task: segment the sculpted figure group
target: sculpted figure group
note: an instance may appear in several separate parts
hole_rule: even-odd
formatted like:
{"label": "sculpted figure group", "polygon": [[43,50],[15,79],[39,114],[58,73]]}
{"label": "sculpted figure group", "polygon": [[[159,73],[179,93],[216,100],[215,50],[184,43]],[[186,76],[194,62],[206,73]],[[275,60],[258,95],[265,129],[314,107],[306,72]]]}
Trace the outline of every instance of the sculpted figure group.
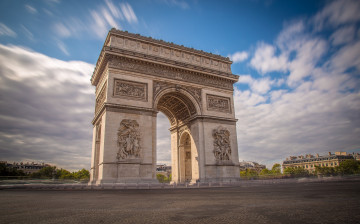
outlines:
{"label": "sculpted figure group", "polygon": [[214,147],[214,155],[217,160],[230,160],[231,156],[230,136],[230,132],[224,128],[220,127],[214,130],[213,129]]}
{"label": "sculpted figure group", "polygon": [[117,160],[124,159],[131,157],[140,157],[140,140],[141,140],[140,136],[139,125],[136,120],[125,119],[121,121],[120,126],[118,130],[118,144],[119,150],[117,154]]}

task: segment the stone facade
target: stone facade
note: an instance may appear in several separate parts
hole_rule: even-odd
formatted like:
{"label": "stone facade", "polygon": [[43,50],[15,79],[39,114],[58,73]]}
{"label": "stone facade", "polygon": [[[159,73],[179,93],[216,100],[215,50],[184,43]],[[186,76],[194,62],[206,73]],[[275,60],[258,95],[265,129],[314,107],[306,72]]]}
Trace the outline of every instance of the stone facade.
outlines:
{"label": "stone facade", "polygon": [[236,127],[233,99],[233,84],[238,80],[238,76],[231,74],[231,61],[227,58],[197,50],[138,35],[112,29],[106,39],[91,80],[92,85],[96,86],[96,102],[94,120],[92,156],[90,184],[115,183],[146,183],[156,182],[156,116],[159,111],[163,112],[169,119],[171,127],[172,180],[177,183],[188,182],[206,182],[239,181],[239,165],[237,148]]}
{"label": "stone facade", "polygon": [[336,167],[340,165],[340,163],[346,160],[352,160],[357,159],[358,154],[352,153],[354,154],[348,154],[345,152],[335,152],[335,154],[330,153],[329,151],[328,155],[320,156],[317,153],[315,156],[311,154],[308,154],[304,156],[303,155],[299,156],[291,156],[286,159],[283,163],[282,165],[283,169],[285,169],[289,167],[301,167],[310,172],[310,173],[314,173],[315,171],[316,166],[323,167]]}

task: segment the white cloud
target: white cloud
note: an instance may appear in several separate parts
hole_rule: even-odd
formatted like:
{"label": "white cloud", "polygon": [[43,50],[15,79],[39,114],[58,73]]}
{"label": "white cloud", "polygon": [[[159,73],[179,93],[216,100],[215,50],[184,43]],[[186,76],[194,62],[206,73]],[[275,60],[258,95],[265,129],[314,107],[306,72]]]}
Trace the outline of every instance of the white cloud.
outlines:
{"label": "white cloud", "polygon": [[22,27],[24,34],[25,32],[25,36],[29,37],[27,38],[29,39],[33,41],[34,41],[34,37],[32,33],[33,32],[31,32],[23,25],[20,26]]}
{"label": "white cloud", "polygon": [[252,77],[250,76],[252,75],[243,74],[245,75],[239,75],[239,78],[238,83],[240,83],[251,84],[253,81]]}
{"label": "white cloud", "polygon": [[89,81],[95,65],[77,61],[65,62],[21,47],[0,45],[0,153],[0,157],[9,161],[42,161],[54,164],[67,169],[89,168],[90,164],[91,152],[92,127],[90,123],[94,112],[94,90]]}
{"label": "white cloud", "polygon": [[25,5],[26,10],[30,13],[32,14],[36,14],[37,13],[37,9],[32,6],[27,4],[28,5]]}
{"label": "white cloud", "polygon": [[271,86],[277,83],[276,81],[272,80],[268,77],[258,79],[254,79],[249,75],[240,75],[238,83],[248,84],[250,88],[254,93],[259,94],[266,94],[271,88]]}
{"label": "white cloud", "polygon": [[355,68],[359,73],[360,69],[360,40],[357,41],[357,42],[346,45],[339,49],[332,57],[328,64],[329,68],[330,71],[339,73],[343,73],[347,71],[347,70],[351,68]]}
{"label": "white cloud", "polygon": [[335,27],[340,25],[345,24],[356,22],[360,20],[360,2],[357,0],[338,0],[332,2],[326,6],[323,10],[316,14],[313,19],[316,30],[321,30],[327,26],[331,26]]}
{"label": "white cloud", "polygon": [[291,51],[300,47],[298,45],[298,40],[302,38],[303,38],[304,34],[305,26],[304,21],[300,20],[296,21],[294,21],[290,23],[286,24],[285,28],[281,31],[276,40],[276,45],[283,51]]}
{"label": "white cloud", "polygon": [[106,23],[103,17],[99,15],[96,11],[90,11],[90,13],[94,21],[93,25],[92,23],[92,28],[95,34],[100,38],[104,38],[106,35],[108,31],[108,28]]}
{"label": "white cloud", "polygon": [[269,79],[271,78],[264,78],[260,79],[254,80],[250,86],[253,92],[261,94],[266,94],[271,88],[271,86],[273,83],[274,82]]}
{"label": "white cloud", "polygon": [[15,37],[18,35],[15,32],[4,24],[2,23],[0,23],[0,36],[6,36]]}
{"label": "white cloud", "polygon": [[[289,156],[310,153],[323,153],[327,151],[351,151],[360,149],[359,129],[360,123],[360,81],[358,75],[360,71],[360,38],[355,36],[357,24],[360,14],[354,12],[354,8],[358,9],[359,2],[349,1],[343,2],[333,1],[312,19],[296,21],[285,26],[278,36],[274,45],[260,43],[256,49],[250,65],[263,74],[274,71],[283,73],[281,78],[273,80],[267,77],[255,79],[249,75],[240,76],[239,83],[249,84],[249,90],[235,89],[234,95],[236,116],[239,120],[237,124],[240,159],[251,160],[267,163],[279,162]],[[324,38],[327,34],[318,32],[325,26],[333,32],[330,38]],[[286,82],[288,86],[278,89],[273,87],[280,87]],[[316,27],[312,26],[316,20]]]}
{"label": "white cloud", "polygon": [[117,18],[123,19],[123,17],[120,10],[115,6],[111,0],[105,0],[105,2],[108,8],[111,12],[114,17]]}
{"label": "white cloud", "polygon": [[273,46],[262,42],[263,43],[260,43],[255,52],[255,54],[250,63],[252,67],[254,67],[259,73],[264,74],[270,72],[276,71],[280,71],[284,72],[288,69],[288,64],[287,57],[284,55],[275,56],[276,50],[277,49]]}
{"label": "white cloud", "polygon": [[236,117],[239,119],[237,123],[239,150],[239,155],[241,159],[258,161],[266,163],[275,159],[281,160],[290,155],[298,155],[308,153],[313,153],[327,151],[350,151],[360,147],[360,141],[358,140],[360,120],[357,112],[360,110],[360,92],[343,94],[339,93],[331,93],[320,91],[305,91],[301,90],[289,92],[283,90],[271,91],[271,103],[264,103],[267,101],[259,99],[255,100],[253,94],[248,91],[242,91],[236,90],[234,95],[235,103]]}
{"label": "white cloud", "polygon": [[130,4],[126,3],[122,3],[120,4],[121,10],[126,20],[130,23],[137,23],[138,21],[136,16]]}
{"label": "white cloud", "polygon": [[330,39],[332,40],[332,44],[335,45],[339,45],[344,44],[350,42],[354,39],[355,33],[355,27],[353,26],[347,26],[339,29],[331,35]]}
{"label": "white cloud", "polygon": [[70,54],[67,49],[65,45],[62,41],[58,40],[57,43],[58,48],[66,55],[69,56]]}
{"label": "white cloud", "polygon": [[119,27],[117,23],[115,21],[111,14],[106,8],[102,8],[102,10],[101,11],[103,16],[107,23],[108,24],[112,27],[119,29]]}
{"label": "white cloud", "polygon": [[60,22],[54,23],[53,29],[57,36],[63,38],[76,37],[80,37],[85,34],[89,35],[94,36],[100,39],[104,39],[111,28],[121,29],[120,21],[125,20],[129,23],[134,24],[138,22],[137,17],[132,8],[130,4],[126,3],[122,3],[118,6],[114,4],[111,0],[105,0],[104,4],[99,6],[95,9],[89,10],[89,17],[85,20],[81,20],[75,17],[71,17]]}
{"label": "white cloud", "polygon": [[72,34],[70,30],[62,23],[58,23],[56,24],[55,24],[53,28],[57,34],[61,37],[65,37],[66,38],[71,36]]}
{"label": "white cloud", "polygon": [[288,85],[292,86],[295,85],[305,78],[311,75],[313,70],[314,70],[317,63],[327,50],[327,46],[326,41],[318,38],[311,38],[307,39],[302,39],[298,40],[298,47],[295,51],[297,56],[289,63],[289,68],[290,74],[287,81]]}
{"label": "white cloud", "polygon": [[244,51],[240,51],[242,52],[236,52],[233,54],[232,55],[228,55],[228,56],[234,63],[238,63],[243,61],[247,59],[248,57],[248,53]]}
{"label": "white cloud", "polygon": [[185,1],[179,0],[159,0],[170,6],[172,6],[179,7],[183,9],[187,9],[189,8],[189,4]]}

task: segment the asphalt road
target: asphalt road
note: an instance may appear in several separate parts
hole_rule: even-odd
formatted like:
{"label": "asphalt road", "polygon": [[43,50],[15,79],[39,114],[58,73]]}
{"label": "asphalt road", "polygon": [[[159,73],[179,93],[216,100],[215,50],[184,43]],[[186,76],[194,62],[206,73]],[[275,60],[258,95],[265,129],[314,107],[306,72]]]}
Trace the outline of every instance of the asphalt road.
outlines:
{"label": "asphalt road", "polygon": [[126,190],[99,190],[95,191],[85,190],[0,190],[0,223],[338,223],[360,223],[360,181],[341,181],[337,182],[313,183],[299,183],[227,188],[183,189]]}

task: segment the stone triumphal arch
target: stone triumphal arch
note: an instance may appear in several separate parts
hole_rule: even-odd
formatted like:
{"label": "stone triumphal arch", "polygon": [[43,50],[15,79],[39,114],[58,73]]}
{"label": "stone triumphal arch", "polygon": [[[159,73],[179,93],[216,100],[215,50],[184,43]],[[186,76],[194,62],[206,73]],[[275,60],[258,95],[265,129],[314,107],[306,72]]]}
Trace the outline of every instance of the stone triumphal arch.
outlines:
{"label": "stone triumphal arch", "polygon": [[186,182],[212,182],[235,181],[239,180],[239,167],[236,132],[236,123],[233,100],[233,84],[238,80],[238,76],[231,74],[231,61],[227,58],[216,55],[139,35],[112,29],[108,34],[91,79],[92,85],[96,86],[96,96],[95,115],[93,121],[93,139],[90,184],[115,183],[143,183],[156,182],[156,124],[158,111],[163,112],[169,119],[171,126],[170,130],[171,134],[172,180],[177,183]]}

